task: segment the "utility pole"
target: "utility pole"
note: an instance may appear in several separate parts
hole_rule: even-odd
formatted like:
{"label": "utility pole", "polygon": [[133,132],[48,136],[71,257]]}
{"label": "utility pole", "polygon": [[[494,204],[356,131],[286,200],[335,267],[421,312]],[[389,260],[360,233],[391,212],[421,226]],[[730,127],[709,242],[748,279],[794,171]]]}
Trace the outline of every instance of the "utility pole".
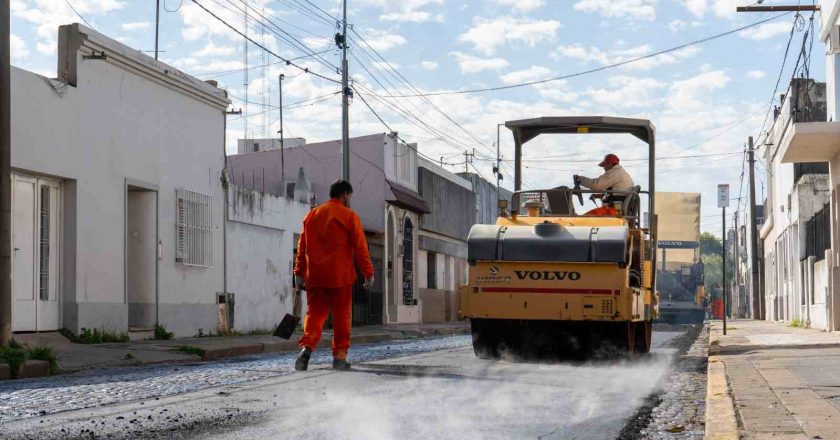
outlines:
{"label": "utility pole", "polygon": [[248,49],[249,44],[248,37],[249,20],[248,9],[248,1],[245,0],[244,21],[244,33],[245,37],[244,42],[244,101],[243,128],[244,143],[246,152],[249,151],[248,135],[249,123],[248,118],[249,114],[248,107],[249,96],[248,91],[249,75],[248,70],[249,66]]}
{"label": "utility pole", "polygon": [[10,61],[11,57],[10,44],[10,0],[0,0],[0,57],[0,124],[0,346],[8,346],[12,336],[12,310],[11,261],[11,184],[10,161],[11,138],[10,129]]}
{"label": "utility pole", "polygon": [[155,35],[155,60],[158,60],[159,53],[158,49],[159,47],[158,42],[159,44],[159,34],[160,12],[160,0],[156,0],[156,12]]}
{"label": "utility pole", "polygon": [[349,144],[349,101],[351,93],[348,82],[348,71],[347,50],[348,46],[347,37],[347,0],[343,0],[343,12],[342,33],[340,38],[342,51],[342,93],[343,97],[342,104],[342,148],[341,152],[342,162],[342,179],[349,182],[350,178],[350,166],[349,161],[350,157]]}
{"label": "utility pole", "polygon": [[722,209],[722,277],[721,290],[723,306],[723,311],[722,315],[723,323],[723,334],[727,335],[727,294],[728,290],[726,280],[726,208],[729,204],[729,184],[718,184],[718,207]]}
{"label": "utility pole", "polygon": [[[740,311],[743,306],[741,301],[740,290],[741,273],[740,272],[740,234],[738,217],[739,215],[739,209],[736,209],[734,216],[735,239],[734,248],[734,282],[735,288],[732,293],[738,298],[735,317],[741,318]],[[739,202],[739,208],[740,206],[740,200]]]}
{"label": "utility pole", "polygon": [[464,164],[465,168],[465,173],[469,173],[469,165],[471,164],[472,160],[472,159],[475,155],[475,149],[473,149],[471,153],[467,151],[464,151],[465,160]]}
{"label": "utility pole", "polygon": [[759,262],[757,230],[758,230],[756,211],[755,180],[755,174],[754,141],[751,135],[748,140],[749,181],[750,213],[750,217],[748,223],[750,229],[749,234],[751,258],[751,280],[752,302],[752,315],[753,319],[764,320],[763,294],[759,287]]}
{"label": "utility pole", "polygon": [[742,6],[736,7],[736,12],[787,12],[810,11],[821,11],[820,5],[789,5],[767,6],[756,5],[754,6]]}
{"label": "utility pole", "polygon": [[501,178],[500,165],[501,160],[500,147],[500,127],[504,125],[503,123],[501,124],[497,124],[497,139],[496,143],[497,149],[497,153],[496,164],[493,170],[496,175],[496,194],[497,206],[500,192],[499,190]]}
{"label": "utility pole", "polygon": [[285,197],[285,178],[284,155],[284,149],[285,147],[284,142],[283,119],[283,101],[282,82],[285,77],[285,74],[279,74],[278,80],[279,88],[279,121],[280,125],[279,130],[280,140],[281,162],[281,180],[283,187],[282,191],[283,191]]}

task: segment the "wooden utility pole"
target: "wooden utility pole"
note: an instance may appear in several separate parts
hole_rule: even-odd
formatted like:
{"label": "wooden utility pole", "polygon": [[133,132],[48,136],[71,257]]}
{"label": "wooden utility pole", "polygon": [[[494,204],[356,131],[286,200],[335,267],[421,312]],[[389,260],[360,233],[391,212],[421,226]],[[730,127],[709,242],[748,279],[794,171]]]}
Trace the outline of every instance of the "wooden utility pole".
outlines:
{"label": "wooden utility pole", "polygon": [[750,260],[751,269],[752,314],[753,319],[764,320],[763,297],[763,292],[760,291],[759,284],[759,263],[760,257],[758,253],[758,240],[757,233],[758,229],[756,211],[755,178],[754,140],[751,135],[748,140],[749,181],[749,187],[750,207],[749,212],[750,218],[748,223],[750,230],[749,231],[751,262]]}
{"label": "wooden utility pole", "polygon": [[12,309],[13,305],[11,279],[11,193],[10,156],[11,142],[10,125],[10,62],[11,58],[10,43],[10,0],[0,0],[0,46],[0,100],[0,346],[7,346],[12,336]]}
{"label": "wooden utility pole", "polygon": [[788,12],[811,11],[820,11],[820,5],[790,5],[768,6],[757,5],[753,6],[740,6],[736,8],[736,12]]}

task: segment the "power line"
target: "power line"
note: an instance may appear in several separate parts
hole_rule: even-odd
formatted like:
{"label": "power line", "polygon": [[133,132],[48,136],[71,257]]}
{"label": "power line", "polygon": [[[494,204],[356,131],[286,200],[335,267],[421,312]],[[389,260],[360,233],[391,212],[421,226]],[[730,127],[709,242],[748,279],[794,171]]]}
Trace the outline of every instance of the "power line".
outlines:
{"label": "power line", "polygon": [[95,28],[82,16],[70,2],[69,0],[65,0],[65,2],[78,17],[89,27],[95,30]]}
{"label": "power line", "polygon": [[247,36],[242,32],[224,20],[201,4],[196,0],[190,0],[217,20],[226,26],[230,29],[261,49],[292,66],[304,72],[334,83],[340,83],[340,81],[333,79],[313,71],[306,67],[301,66],[293,62],[289,59],[283,57],[270,50]]}
{"label": "power line", "polygon": [[612,69],[618,67],[680,50],[689,47],[701,44],[733,34],[777,19],[790,14],[790,11],[779,15],[721,33],[656,52],[604,66],[571,74],[544,79],[508,85],[464,90],[443,92],[435,92],[409,95],[389,96],[387,97],[408,97],[431,96],[452,95],[476,93],[504,90],[558,81]]}

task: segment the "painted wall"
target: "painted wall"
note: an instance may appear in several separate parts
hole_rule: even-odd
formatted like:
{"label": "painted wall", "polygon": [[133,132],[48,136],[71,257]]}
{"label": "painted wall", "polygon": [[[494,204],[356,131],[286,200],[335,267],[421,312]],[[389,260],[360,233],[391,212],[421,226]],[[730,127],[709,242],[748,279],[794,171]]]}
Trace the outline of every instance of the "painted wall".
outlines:
{"label": "painted wall", "polygon": [[231,185],[228,196],[229,202],[227,228],[227,268],[228,290],[235,294],[234,329],[245,332],[260,329],[273,329],[286,313],[291,313],[293,304],[292,291],[292,270],[294,262],[295,239],[301,230],[303,219],[310,210],[308,203],[291,200],[273,195]]}
{"label": "painted wall", "polygon": [[[303,168],[319,204],[329,199],[329,185],[341,177],[340,141],[335,141],[307,144],[309,145],[284,149],[282,161],[280,151],[276,150],[229,156],[228,160],[231,177],[233,183],[244,188],[251,188],[277,195],[285,194],[283,181],[290,182],[295,181],[299,168]],[[383,151],[385,144],[391,142],[391,138],[383,134],[376,134],[351,139],[351,183],[354,188],[354,197],[351,203],[352,209],[359,215],[365,229],[382,233],[384,229],[384,207],[387,193],[384,166],[385,158]]]}
{"label": "painted wall", "polygon": [[[23,173],[47,175],[63,179],[65,186],[63,235],[64,239],[62,285],[63,326],[77,333],[81,327],[126,331],[128,323],[128,308],[125,289],[125,229],[126,179],[135,179],[158,187],[160,236],[163,251],[159,271],[159,321],[180,336],[194,335],[200,327],[206,332],[217,325],[216,292],[223,290],[222,256],[222,190],[220,180],[223,163],[226,93],[81,26],[73,25],[59,43],[59,71],[69,86],[14,67],[12,71],[12,167]],[[185,188],[212,196],[214,268],[189,267],[175,263],[175,189]],[[82,58],[94,46],[108,54],[106,60],[87,60]]]}

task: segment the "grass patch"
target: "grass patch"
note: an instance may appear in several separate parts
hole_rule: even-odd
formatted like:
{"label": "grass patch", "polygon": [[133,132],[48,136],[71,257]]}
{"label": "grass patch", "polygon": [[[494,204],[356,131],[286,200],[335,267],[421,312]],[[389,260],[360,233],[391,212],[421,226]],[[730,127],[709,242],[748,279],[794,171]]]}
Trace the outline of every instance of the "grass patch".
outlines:
{"label": "grass patch", "polygon": [[164,325],[156,324],[154,327],[154,340],[169,340],[174,337],[174,333],[168,331]]}
{"label": "grass patch", "polygon": [[794,319],[790,321],[789,325],[790,327],[801,328],[806,328],[806,324],[805,321],[798,319]]}
{"label": "grass patch", "polygon": [[206,357],[206,351],[203,349],[195,346],[187,345],[180,345],[173,347],[172,351],[177,351],[185,353],[190,354],[196,355],[202,358]]}
{"label": "grass patch", "polygon": [[59,366],[57,357],[52,348],[46,345],[42,345],[32,348],[27,348],[28,354],[28,358],[32,359],[45,361],[49,363],[50,374],[54,374],[58,372]]}
{"label": "grass patch", "polygon": [[61,328],[60,333],[74,343],[85,344],[113,343],[115,342],[120,343],[129,341],[129,335],[125,332],[120,333],[97,329],[92,329],[82,328],[82,332],[78,335],[73,334],[69,329]]}

